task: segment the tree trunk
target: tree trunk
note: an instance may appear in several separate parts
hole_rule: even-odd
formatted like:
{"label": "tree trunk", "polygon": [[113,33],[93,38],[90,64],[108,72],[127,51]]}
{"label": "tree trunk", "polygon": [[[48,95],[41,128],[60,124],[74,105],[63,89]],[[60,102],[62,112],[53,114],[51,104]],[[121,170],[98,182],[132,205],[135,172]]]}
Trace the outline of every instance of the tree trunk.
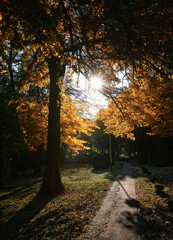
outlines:
{"label": "tree trunk", "polygon": [[35,176],[39,176],[41,172],[41,156],[42,146],[40,145],[37,149],[37,151],[35,153],[35,165],[34,174]]}
{"label": "tree trunk", "polygon": [[50,89],[49,106],[48,129],[47,152],[47,161],[46,165],[45,174],[41,190],[47,191],[55,195],[61,193],[64,189],[63,185],[61,181],[60,170],[60,164],[62,160],[62,155],[60,152],[60,102],[61,104],[60,95],[60,84],[63,78],[64,78],[65,70],[65,66],[60,64],[60,60],[54,57],[49,58],[51,59],[47,59],[48,67],[49,67],[50,83]]}
{"label": "tree trunk", "polygon": [[3,180],[3,165],[1,155],[0,158],[0,190],[3,189],[4,185]]}

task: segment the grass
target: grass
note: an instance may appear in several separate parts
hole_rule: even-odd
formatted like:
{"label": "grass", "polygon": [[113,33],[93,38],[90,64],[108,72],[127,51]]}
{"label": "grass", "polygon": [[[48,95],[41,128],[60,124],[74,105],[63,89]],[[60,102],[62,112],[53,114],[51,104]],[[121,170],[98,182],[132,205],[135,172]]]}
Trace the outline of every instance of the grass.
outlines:
{"label": "grass", "polygon": [[[66,189],[64,193],[54,198],[48,195],[46,196],[41,196],[37,195],[43,179],[39,178],[29,179],[19,186],[14,186],[7,188],[2,192],[0,192],[0,217],[1,215],[0,224],[0,239],[16,239],[20,240],[27,239],[67,239],[78,239],[86,230],[88,226],[96,214],[112,183],[112,177],[110,173],[105,171],[93,172],[91,167],[88,165],[82,165],[78,166],[67,166],[62,169],[62,180]],[[117,167],[115,171],[119,171]]]}
{"label": "grass", "polygon": [[[139,230],[142,237],[141,239],[152,240],[173,240],[173,213],[170,208],[168,203],[170,198],[173,197],[173,173],[167,173],[163,171],[155,173],[153,168],[149,177],[146,173],[141,174],[136,172],[136,176],[137,178],[136,182],[137,198],[140,204],[140,228]],[[164,186],[164,189],[157,191],[156,185]]]}

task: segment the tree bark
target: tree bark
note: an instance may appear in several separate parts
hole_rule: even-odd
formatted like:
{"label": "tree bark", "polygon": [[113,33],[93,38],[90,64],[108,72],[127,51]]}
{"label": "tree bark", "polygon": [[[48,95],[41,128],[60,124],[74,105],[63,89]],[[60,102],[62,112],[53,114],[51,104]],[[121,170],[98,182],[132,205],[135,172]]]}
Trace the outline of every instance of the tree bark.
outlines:
{"label": "tree bark", "polygon": [[41,173],[41,156],[42,146],[40,145],[37,149],[35,153],[35,165],[34,174],[35,176],[39,176]]}
{"label": "tree bark", "polygon": [[3,180],[3,168],[2,159],[0,155],[0,190],[3,189],[4,185]]}
{"label": "tree bark", "polygon": [[60,107],[61,103],[60,94],[60,85],[65,73],[65,66],[60,64],[60,59],[56,59],[58,58],[52,56],[51,58],[47,59],[48,66],[49,70],[50,80],[50,88],[49,107],[48,128],[47,151],[47,161],[46,165],[45,174],[41,190],[47,191],[53,194],[54,195],[61,193],[64,189],[63,185],[61,181],[60,170],[60,164],[62,160],[62,155],[60,152]]}

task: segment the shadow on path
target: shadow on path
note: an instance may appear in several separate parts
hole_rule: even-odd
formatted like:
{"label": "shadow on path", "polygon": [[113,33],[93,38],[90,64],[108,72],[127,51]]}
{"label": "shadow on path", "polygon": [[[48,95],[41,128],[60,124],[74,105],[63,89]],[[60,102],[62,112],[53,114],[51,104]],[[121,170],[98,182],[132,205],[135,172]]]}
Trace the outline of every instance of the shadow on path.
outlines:
{"label": "shadow on path", "polygon": [[140,206],[140,204],[138,200],[134,199],[126,199],[125,203],[131,207],[134,208],[132,207],[139,208]]}
{"label": "shadow on path", "polygon": [[131,199],[130,195],[128,193],[121,182],[120,182],[118,178],[116,178],[116,179],[118,183],[125,193],[128,198]]}
{"label": "shadow on path", "polygon": [[[129,176],[134,179],[133,175],[127,173],[120,176],[117,180],[121,188],[127,197],[123,202],[132,209],[123,209],[120,214],[119,220],[118,224],[119,223],[124,231],[121,231],[121,235],[119,238],[115,237],[111,238],[115,240],[123,239],[127,240],[136,239],[135,236],[138,236],[140,240],[173,240],[173,217],[169,210],[167,206],[162,206],[159,201],[155,206],[153,210],[152,205],[153,200],[151,195],[151,207],[149,204],[147,207],[135,199],[131,197],[130,190],[126,184],[126,177]],[[169,198],[169,195],[163,191],[157,191],[157,194],[162,198]],[[160,176],[155,179],[148,177],[153,182],[162,182]],[[133,213],[133,208],[137,208],[138,211]],[[124,238],[126,230],[127,231],[126,236],[128,236]],[[130,236],[132,231],[134,235]]]}

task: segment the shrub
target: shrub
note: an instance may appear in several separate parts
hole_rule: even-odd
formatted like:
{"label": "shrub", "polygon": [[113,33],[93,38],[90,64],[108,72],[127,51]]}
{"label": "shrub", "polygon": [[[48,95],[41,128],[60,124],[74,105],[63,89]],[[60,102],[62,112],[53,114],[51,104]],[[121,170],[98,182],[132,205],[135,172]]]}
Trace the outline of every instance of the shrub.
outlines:
{"label": "shrub", "polygon": [[95,171],[96,170],[103,170],[109,167],[110,165],[110,161],[109,156],[106,155],[101,153],[102,154],[97,154],[93,156],[92,161],[92,165]]}
{"label": "shrub", "polygon": [[151,172],[145,167],[140,168],[142,169],[143,173],[149,176],[150,174],[151,176]]}
{"label": "shrub", "polygon": [[158,179],[158,177],[156,176],[151,175],[150,178],[151,183],[152,182],[156,182]]}

